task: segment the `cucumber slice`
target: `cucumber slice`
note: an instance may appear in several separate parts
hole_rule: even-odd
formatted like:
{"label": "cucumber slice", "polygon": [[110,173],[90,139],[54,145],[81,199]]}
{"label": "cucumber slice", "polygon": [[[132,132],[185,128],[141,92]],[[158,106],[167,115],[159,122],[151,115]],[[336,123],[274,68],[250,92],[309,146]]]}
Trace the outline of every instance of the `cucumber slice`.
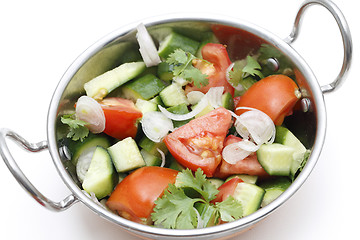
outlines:
{"label": "cucumber slice", "polygon": [[[167,108],[168,111],[175,114],[184,114],[189,113],[189,111],[186,104],[182,104]],[[189,122],[192,119],[187,119],[189,120],[177,121],[173,120],[174,129],[182,126]]]}
{"label": "cucumber slice", "polygon": [[221,179],[217,178],[208,178],[208,181],[213,184],[216,188],[218,188],[223,184],[224,184],[225,181]]}
{"label": "cucumber slice", "polygon": [[239,178],[243,181],[247,183],[256,184],[257,180],[258,180],[258,176],[254,176],[245,174],[237,174],[230,176],[224,181],[226,182],[234,178],[234,177],[238,177]]}
{"label": "cucumber slice", "polygon": [[136,102],[135,106],[139,109],[142,113],[143,114],[147,112],[153,111],[157,111],[158,109],[157,104],[153,102],[147,101],[148,100],[137,99]]}
{"label": "cucumber slice", "polygon": [[257,185],[243,182],[240,182],[235,189],[233,196],[236,200],[240,201],[242,205],[244,217],[254,212],[259,209],[265,193],[265,190],[258,186]]}
{"label": "cucumber slice", "polygon": [[292,163],[293,163],[293,155],[295,151],[294,148],[277,143],[271,144],[265,144],[261,145],[261,146],[257,152],[258,161],[264,169],[269,175],[284,176],[289,176]]}
{"label": "cucumber slice", "polygon": [[160,105],[164,107],[164,105],[159,95],[156,96],[148,101],[155,103],[156,105]]}
{"label": "cucumber slice", "polygon": [[182,104],[186,104],[187,105],[189,104],[186,97],[185,92],[182,87],[178,84],[176,83],[172,83],[172,84],[168,86],[159,93],[159,95],[161,98],[161,99],[165,106],[170,107]]}
{"label": "cucumber slice", "polygon": [[153,155],[149,153],[144,149],[140,149],[142,150],[140,152],[145,162],[146,166],[161,166],[162,160],[160,158]]}
{"label": "cucumber slice", "polygon": [[141,167],[145,166],[145,162],[135,141],[130,137],[128,137],[118,142],[112,146],[108,148],[110,154],[113,162],[115,166],[117,172],[125,172]]}
{"label": "cucumber slice", "polygon": [[143,72],[146,68],[146,67],[144,62],[133,62],[129,63],[125,63],[116,68],[106,72],[94,78],[88,82],[84,84],[84,88],[86,92],[87,96],[91,97],[97,100],[101,100],[108,94],[116,88],[134,78]]}
{"label": "cucumber slice", "polygon": [[273,201],[277,198],[291,185],[291,181],[286,177],[277,177],[279,178],[272,179],[264,182],[259,185],[261,187],[265,190],[265,194],[261,204],[261,208],[267,205]]}
{"label": "cucumber slice", "polygon": [[[207,114],[213,110],[216,109],[210,104],[208,104],[202,111],[195,115],[195,118],[198,118]],[[195,110],[198,106],[198,104],[197,104],[193,106],[192,109]]]}
{"label": "cucumber slice", "polygon": [[139,142],[139,146],[144,149],[149,153],[155,156],[160,158],[161,156],[157,149],[161,150],[165,155],[168,151],[168,150],[164,142],[159,142],[157,143],[152,141],[148,138],[145,135]]}
{"label": "cucumber slice", "polygon": [[114,170],[112,162],[109,154],[105,148],[101,147],[97,147],[94,153],[88,170],[85,176],[82,186],[84,190],[89,193],[93,192],[99,200],[109,195],[112,191],[114,187]]}
{"label": "cucumber slice", "polygon": [[174,77],[173,72],[174,66],[169,64],[166,62],[162,62],[158,64],[157,73],[157,74],[161,80],[166,81],[171,81],[173,78]]}
{"label": "cucumber slice", "polygon": [[229,110],[234,110],[234,101],[232,95],[228,92],[227,92],[222,95],[222,106],[225,108]]}
{"label": "cucumber slice", "polygon": [[199,46],[199,42],[179,34],[175,32],[172,32],[161,42],[159,48],[158,53],[161,58],[165,59],[175,50],[180,48],[181,49],[194,55],[195,55]]}
{"label": "cucumber slice", "polygon": [[124,97],[128,99],[131,99],[135,101],[138,99],[148,100],[154,97],[166,87],[164,83],[162,81],[152,74],[147,74],[126,84],[122,87],[122,92]]}
{"label": "cucumber slice", "polygon": [[90,133],[89,136],[84,139],[83,142],[79,141],[74,141],[70,140],[68,144],[68,148],[71,154],[72,154],[71,161],[75,166],[76,166],[79,157],[86,151],[90,148],[96,147],[97,146],[101,146],[107,149],[110,145],[110,141],[108,137],[106,135],[102,134],[94,134]]}

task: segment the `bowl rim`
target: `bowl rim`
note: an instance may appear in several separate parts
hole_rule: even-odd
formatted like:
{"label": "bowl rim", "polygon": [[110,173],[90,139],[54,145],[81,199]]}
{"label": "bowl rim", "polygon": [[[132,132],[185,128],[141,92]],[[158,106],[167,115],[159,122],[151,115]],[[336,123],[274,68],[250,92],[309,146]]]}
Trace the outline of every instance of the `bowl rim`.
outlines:
{"label": "bowl rim", "polygon": [[[186,237],[199,239],[199,237],[214,238],[222,236],[227,232],[226,235],[234,234],[239,231],[249,227],[267,216],[274,211],[290,198],[303,184],[310,174],[317,162],[324,143],[326,128],[326,112],[323,94],[315,76],[310,68],[301,56],[297,53],[293,47],[277,36],[265,29],[241,19],[221,15],[198,13],[179,13],[175,14],[167,14],[144,19],[125,25],[106,35],[97,41],[78,56],[65,72],[58,84],[51,100],[48,112],[47,125],[47,137],[50,153],[57,170],[63,181],[73,194],[84,204],[97,214],[106,219],[119,225],[126,230],[145,237],[170,238]],[[193,229],[185,230],[156,228],[136,223],[128,220],[106,210],[94,202],[83,193],[74,182],[63,165],[57,145],[55,126],[58,113],[58,106],[61,99],[62,95],[73,76],[79,69],[92,55],[117,38],[133,31],[140,22],[147,26],[151,26],[166,23],[180,21],[194,21],[218,23],[243,29],[267,41],[277,47],[289,57],[295,64],[304,76],[310,89],[311,89],[316,110],[316,133],[314,145],[311,154],[307,163],[303,170],[296,179],[286,191],[269,205],[256,211],[257,212],[233,222],[200,229]]]}

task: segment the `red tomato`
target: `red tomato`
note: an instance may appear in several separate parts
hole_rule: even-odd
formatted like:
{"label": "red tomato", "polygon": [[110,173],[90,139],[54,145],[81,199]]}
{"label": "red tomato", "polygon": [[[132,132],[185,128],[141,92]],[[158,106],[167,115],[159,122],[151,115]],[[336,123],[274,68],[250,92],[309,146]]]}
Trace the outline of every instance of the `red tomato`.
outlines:
{"label": "red tomato", "polygon": [[136,108],[134,103],[131,100],[120,98],[111,97],[113,98],[107,98],[101,101],[100,104],[104,112],[105,117],[106,121],[105,128],[104,132],[108,135],[118,139],[123,139],[127,137],[135,137],[137,132],[137,123],[138,119],[142,117],[142,112]]}
{"label": "red tomato", "polygon": [[225,46],[221,44],[209,43],[202,48],[202,53],[203,59],[213,64],[215,68],[215,71],[209,75],[207,69],[202,70],[200,65],[200,70],[208,75],[209,84],[200,88],[197,87],[190,84],[187,85],[185,89],[186,93],[196,90],[205,93],[212,87],[224,86],[224,92],[228,92],[234,95],[234,88],[230,85],[226,79],[226,71],[231,63]]}
{"label": "red tomato", "polygon": [[167,147],[176,160],[183,166],[195,171],[200,167],[208,177],[212,176],[221,161],[221,153],[224,140],[232,122],[232,117],[228,110],[222,107],[220,107],[201,117],[195,119],[184,125],[165,137],[164,141]]}
{"label": "red tomato", "polygon": [[[253,84],[245,93],[240,99],[236,107],[250,107],[255,108],[264,112],[273,120],[275,125],[281,125],[285,117],[290,113],[291,113],[294,106],[299,98],[299,92],[298,87],[294,81],[290,78],[284,75],[273,75],[265,78]],[[235,110],[235,114],[239,115],[247,110]]]}
{"label": "red tomato", "polygon": [[[240,161],[235,164],[231,164],[222,159],[222,161],[215,175],[217,177],[221,178],[225,178],[231,175],[238,174],[243,174],[259,176],[269,176],[266,172],[262,167],[259,162],[258,162],[256,153],[253,153],[244,159]],[[242,141],[242,139],[238,137],[231,135],[230,135],[225,139],[224,146],[224,147],[233,143],[237,142]]]}
{"label": "red tomato", "polygon": [[219,192],[214,200],[212,200],[213,203],[218,202],[220,202],[226,200],[230,195],[232,196],[239,182],[240,183],[244,181],[238,177],[235,177],[230,180],[226,182],[223,184],[218,188]]}
{"label": "red tomato", "polygon": [[118,212],[120,216],[133,221],[145,224],[153,210],[155,200],[163,195],[165,189],[171,184],[175,183],[176,178],[178,171],[172,169],[152,166],[143,167],[136,170],[126,177],[118,184],[110,196],[106,204],[111,210]]}

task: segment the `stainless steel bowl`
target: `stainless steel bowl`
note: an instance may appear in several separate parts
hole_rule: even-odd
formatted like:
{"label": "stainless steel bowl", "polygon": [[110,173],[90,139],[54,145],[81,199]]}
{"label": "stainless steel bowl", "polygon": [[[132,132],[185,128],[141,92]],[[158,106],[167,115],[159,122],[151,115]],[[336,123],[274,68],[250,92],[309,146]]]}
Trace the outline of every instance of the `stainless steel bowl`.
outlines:
{"label": "stainless steel bowl", "polygon": [[[345,19],[341,12],[331,1],[321,0],[307,0],[302,5],[297,14],[292,33],[284,40],[267,31],[252,24],[232,18],[198,15],[188,16],[183,14],[159,17],[142,21],[156,40],[160,40],[167,28],[173,28],[196,37],[208,31],[215,26],[227,26],[235,28],[231,34],[221,39],[222,43],[226,44],[230,53],[236,50],[241,42],[247,50],[256,50],[263,42],[281,51],[281,57],[285,58],[295,76],[303,95],[292,118],[286,123],[292,127],[312,151],[306,166],[289,188],[278,198],[270,204],[250,215],[236,221],[208,228],[192,230],[171,230],[146,226],[126,220],[101,207],[82,192],[73,169],[69,163],[66,150],[61,140],[65,134],[59,123],[59,116],[71,109],[74,103],[80,95],[84,94],[83,84],[98,75],[112,68],[118,64],[119,56],[123,56],[131,47],[136,46],[135,29],[138,22],[119,29],[109,34],[93,45],[77,58],[64,74],[55,91],[49,109],[47,127],[47,140],[39,143],[30,143],[14,132],[8,129],[0,129],[0,154],[11,172],[20,184],[35,200],[48,209],[56,211],[63,211],[79,201],[84,204],[98,215],[118,225],[125,230],[145,238],[158,239],[173,239],[177,238],[198,239],[213,239],[230,237],[245,231],[277,209],[300,188],[312,171],[319,157],[324,142],[326,129],[326,113],[323,95],[338,88],[345,78],[350,66],[352,54],[352,45],[350,33]],[[299,32],[299,27],[304,11],[313,4],[318,4],[329,10],[334,17],[338,25],[342,36],[344,51],[343,65],[338,76],[329,84],[320,87],[318,82],[310,68],[298,53],[292,48],[291,43],[295,41]],[[38,191],[26,177],[18,166],[7,146],[7,137],[18,143],[28,151],[35,152],[48,149],[59,174],[72,193],[60,202],[55,202],[47,198]],[[242,56],[230,54],[232,61]]]}

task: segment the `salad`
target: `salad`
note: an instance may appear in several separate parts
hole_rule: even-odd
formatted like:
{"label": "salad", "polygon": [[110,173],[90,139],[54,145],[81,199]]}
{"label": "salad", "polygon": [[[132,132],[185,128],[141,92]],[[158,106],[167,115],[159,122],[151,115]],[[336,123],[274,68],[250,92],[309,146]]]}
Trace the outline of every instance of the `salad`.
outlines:
{"label": "salad", "polygon": [[76,177],[80,186],[86,194],[103,207],[129,220],[157,227],[175,229],[190,229],[207,227],[233,221],[246,216],[269,204],[288,188],[305,165],[310,151],[284,124],[284,119],[291,114],[301,95],[292,70],[281,58],[276,48],[263,43],[259,49],[234,56],[229,54],[227,46],[221,43],[221,37],[215,28],[199,41],[173,29],[159,42],[154,41],[144,25],[139,24],[136,37],[139,48],[127,61],[85,83],[84,87],[85,93],[78,98],[72,112],[61,116],[62,125],[67,126],[66,145],[71,154],[70,164],[76,169]]}

